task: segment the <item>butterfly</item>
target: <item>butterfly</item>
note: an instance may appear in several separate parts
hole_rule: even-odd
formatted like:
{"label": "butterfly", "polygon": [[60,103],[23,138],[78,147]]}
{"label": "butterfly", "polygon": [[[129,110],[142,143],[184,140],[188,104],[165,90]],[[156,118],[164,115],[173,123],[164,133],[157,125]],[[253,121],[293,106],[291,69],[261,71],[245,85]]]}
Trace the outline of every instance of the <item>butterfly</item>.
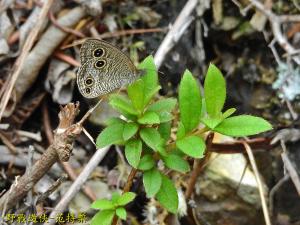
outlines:
{"label": "butterfly", "polygon": [[80,92],[84,97],[89,98],[95,98],[104,95],[133,82],[141,76],[143,72],[142,70],[138,70],[128,56],[116,47],[112,45],[105,41],[96,39],[87,39],[82,45],[80,50],[80,54],[81,66],[77,73],[77,84]]}

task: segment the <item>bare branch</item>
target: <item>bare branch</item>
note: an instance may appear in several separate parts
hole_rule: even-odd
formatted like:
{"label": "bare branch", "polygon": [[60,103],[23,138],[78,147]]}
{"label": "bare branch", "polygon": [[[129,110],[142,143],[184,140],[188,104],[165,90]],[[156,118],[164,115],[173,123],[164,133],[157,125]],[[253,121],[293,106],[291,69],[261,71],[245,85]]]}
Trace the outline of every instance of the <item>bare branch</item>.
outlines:
{"label": "bare branch", "polygon": [[[294,17],[288,16],[279,16],[275,14],[269,9],[268,9],[260,2],[256,0],[250,0],[248,1],[265,15],[267,16],[272,28],[273,34],[276,40],[283,49],[290,55],[291,55],[295,54],[296,50],[288,41],[286,37],[283,34],[281,30],[281,26],[282,22],[288,18],[290,18],[291,22],[297,19],[297,20],[300,19],[299,16],[292,16]],[[300,58],[299,56],[295,56],[291,58],[299,65],[300,65]]]}
{"label": "bare branch", "polygon": [[243,144],[247,153],[251,165],[258,185],[258,188],[261,200],[263,212],[265,220],[266,225],[271,225],[271,222],[268,209],[263,189],[263,186],[260,178],[260,174],[257,167],[254,156],[250,147],[246,142],[243,142]]}
{"label": "bare branch", "polygon": [[[98,165],[106,154],[109,148],[109,146],[101,149],[98,149],[85,167],[72,185],[64,195],[60,201],[55,207],[49,217],[50,218],[55,218],[59,213],[63,212],[73,198],[78,192],[82,187],[84,183],[85,183],[89,176],[94,170]],[[49,221],[44,225],[51,225],[55,224],[55,219],[49,219]]]}
{"label": "bare branch", "polygon": [[10,190],[3,195],[0,199],[0,211],[3,210],[4,205],[8,209],[12,208],[16,204],[22,199],[26,196],[26,195],[40,179],[42,177],[47,173],[54,163],[58,161],[59,159],[63,160],[67,160],[70,155],[72,148],[72,144],[76,137],[81,133],[82,129],[81,124],[73,124],[75,117],[79,110],[79,105],[77,104],[70,103],[63,108],[62,107],[60,114],[59,113],[60,122],[55,134],[53,143],[51,144],[40,158],[32,167],[31,172],[26,173],[14,184]]}

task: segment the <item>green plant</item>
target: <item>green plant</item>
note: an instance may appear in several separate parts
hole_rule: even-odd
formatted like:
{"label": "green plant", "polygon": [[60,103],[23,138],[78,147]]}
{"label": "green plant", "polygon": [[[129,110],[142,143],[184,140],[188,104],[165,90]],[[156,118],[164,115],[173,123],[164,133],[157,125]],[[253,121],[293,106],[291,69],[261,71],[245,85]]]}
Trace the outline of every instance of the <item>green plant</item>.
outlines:
{"label": "green plant", "polygon": [[[190,71],[186,70],[180,83],[178,96],[179,106],[179,122],[172,114],[178,102],[175,98],[166,98],[156,99],[155,97],[160,88],[158,84],[158,77],[152,56],[148,56],[138,67],[147,73],[127,88],[127,96],[116,94],[110,96],[110,105],[124,116],[124,119],[116,118],[110,119],[108,125],[99,135],[96,142],[99,148],[112,144],[125,145],[125,157],[134,170],[140,171],[143,175],[143,183],[147,196],[156,198],[169,212],[176,213],[178,206],[178,197],[176,187],[170,178],[157,165],[159,161],[163,162],[165,168],[182,173],[190,172],[190,166],[187,160],[189,157],[197,159],[203,157],[206,147],[203,137],[205,132],[217,132],[229,136],[238,137],[252,135],[272,129],[271,125],[262,118],[248,115],[232,116],[236,109],[232,108],[222,112],[226,97],[226,86],[224,78],[216,66],[211,64],[208,69],[204,84],[204,98],[200,92],[200,88]],[[97,207],[102,210],[100,215],[110,222],[115,213],[121,218],[113,208],[104,215],[105,208]],[[174,125],[177,129],[176,140],[170,139],[171,129]],[[100,217],[98,212],[92,221]]]}
{"label": "green plant", "polygon": [[119,193],[115,192],[112,196],[111,200],[102,199],[94,201],[90,208],[99,209],[100,211],[94,216],[91,222],[91,225],[110,225],[112,220],[115,215],[119,218],[125,220],[127,216],[126,210],[125,210],[124,206],[130,202],[135,198],[135,194],[131,192],[127,192],[121,195]]}

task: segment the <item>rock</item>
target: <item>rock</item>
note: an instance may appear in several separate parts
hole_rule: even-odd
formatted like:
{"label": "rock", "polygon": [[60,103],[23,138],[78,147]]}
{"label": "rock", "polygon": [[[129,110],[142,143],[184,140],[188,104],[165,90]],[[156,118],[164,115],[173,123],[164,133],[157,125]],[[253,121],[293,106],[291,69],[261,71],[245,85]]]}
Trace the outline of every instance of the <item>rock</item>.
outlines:
{"label": "rock", "polygon": [[[79,213],[85,213],[89,214],[93,212],[93,209],[90,208],[92,202],[84,193],[80,192],[78,192],[71,202],[69,206],[69,209],[70,213],[74,213],[76,215]],[[89,186],[96,195],[97,199],[101,199],[105,198],[108,199],[111,197],[111,193],[109,189],[107,184],[101,181],[97,180],[91,180],[86,182],[86,185]],[[71,185],[71,182],[65,182],[60,189],[61,195],[62,195],[68,190]]]}
{"label": "rock", "polygon": [[[256,206],[258,208],[260,207],[261,203],[259,195],[257,183],[255,177],[253,173],[248,166],[246,169],[245,174],[244,172],[247,162],[243,155],[244,154],[219,154],[213,153],[210,161],[204,175],[206,179],[205,178],[205,182],[201,181],[199,185],[201,189],[200,192],[203,193],[212,200],[216,200],[225,196],[228,194],[229,189],[223,188],[224,187],[218,188],[219,184],[231,187],[233,189],[238,189],[237,192],[238,196],[246,202]],[[264,184],[265,192],[267,187]],[[213,187],[213,191],[212,189],[206,187]]]}

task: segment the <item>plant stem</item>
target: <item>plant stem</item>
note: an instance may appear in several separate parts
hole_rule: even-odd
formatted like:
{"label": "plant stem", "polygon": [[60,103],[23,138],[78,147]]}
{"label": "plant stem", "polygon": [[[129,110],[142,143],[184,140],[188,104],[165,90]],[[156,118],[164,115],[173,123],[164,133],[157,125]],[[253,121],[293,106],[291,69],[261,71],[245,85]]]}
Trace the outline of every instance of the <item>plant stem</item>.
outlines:
{"label": "plant stem", "polygon": [[123,190],[123,193],[129,192],[133,182],[133,180],[138,170],[134,168],[133,167],[127,179],[127,180],[126,184]]}
{"label": "plant stem", "polygon": [[186,199],[188,199],[190,198],[192,194],[198,177],[209,158],[211,153],[210,150],[212,144],[213,136],[214,138],[214,133],[210,133],[207,137],[206,142],[206,153],[204,158],[202,159],[195,159],[192,173],[190,179],[189,178],[187,189],[185,195],[186,195]]}
{"label": "plant stem", "polygon": [[[127,181],[124,188],[122,193],[125,194],[123,193],[129,192],[133,182],[133,180],[138,170],[134,168],[132,168],[130,173],[127,179]],[[111,224],[112,225],[117,225],[118,219],[119,218],[115,215]]]}

